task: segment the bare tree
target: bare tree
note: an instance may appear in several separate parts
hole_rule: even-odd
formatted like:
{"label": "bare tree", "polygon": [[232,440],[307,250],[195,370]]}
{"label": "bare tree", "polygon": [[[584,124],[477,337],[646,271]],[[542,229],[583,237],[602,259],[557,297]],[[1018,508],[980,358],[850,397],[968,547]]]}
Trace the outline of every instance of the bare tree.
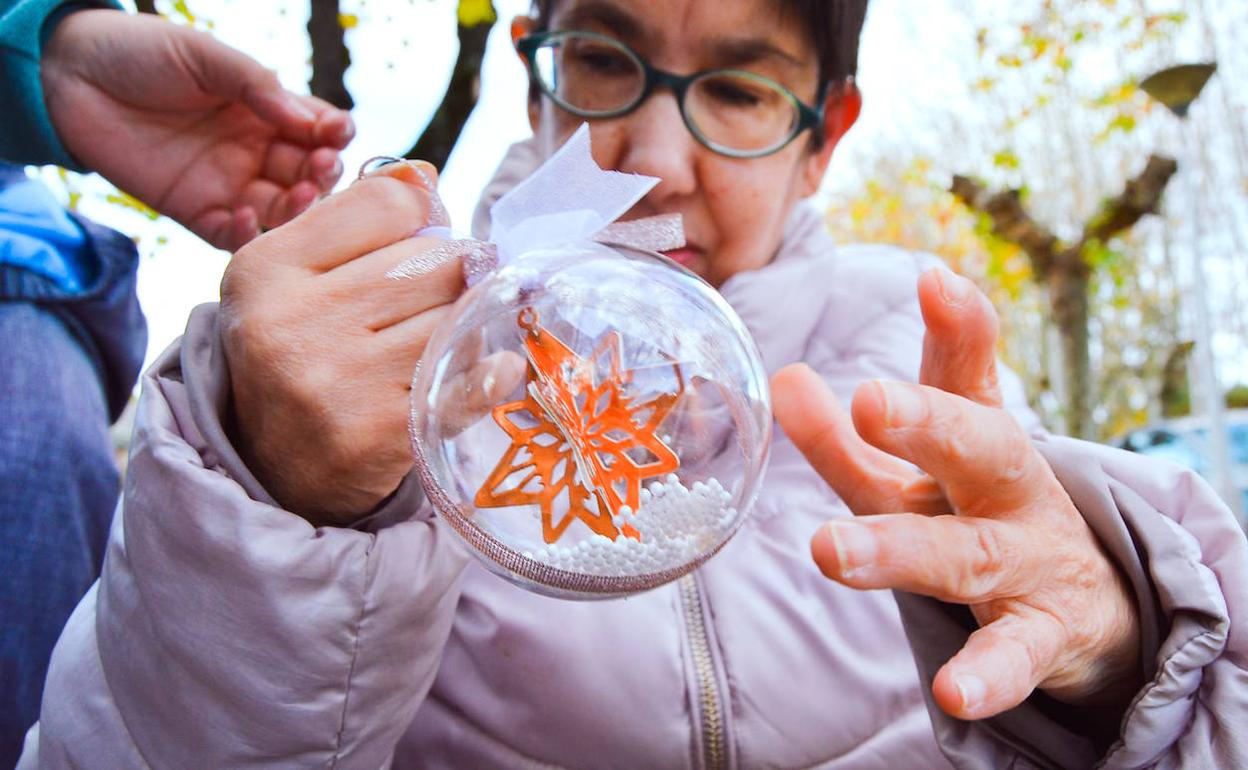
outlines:
{"label": "bare tree", "polygon": [[1119,196],[1106,200],[1098,214],[1087,222],[1078,241],[1073,244],[1064,244],[1046,227],[1027,213],[1017,189],[991,193],[976,181],[960,175],[954,177],[951,192],[973,209],[984,213],[990,218],[994,234],[1021,247],[1031,260],[1034,279],[1047,287],[1053,323],[1059,331],[1067,398],[1067,430],[1074,436],[1091,436],[1090,406],[1092,389],[1089,350],[1089,315],[1090,281],[1093,274],[1090,252],[1116,235],[1129,229],[1145,215],[1157,212],[1165,187],[1178,168],[1174,159],[1153,155],[1139,175],[1127,182]]}

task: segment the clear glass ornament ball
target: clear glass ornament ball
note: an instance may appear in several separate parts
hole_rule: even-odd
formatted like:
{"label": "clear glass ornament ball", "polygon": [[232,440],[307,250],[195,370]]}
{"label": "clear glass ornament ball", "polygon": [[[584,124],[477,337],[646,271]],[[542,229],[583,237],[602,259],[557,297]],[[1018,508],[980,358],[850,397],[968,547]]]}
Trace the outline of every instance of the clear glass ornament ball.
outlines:
{"label": "clear glass ornament ball", "polygon": [[423,484],[435,507],[491,571],[529,590],[567,598],[606,598],[647,590],[685,575],[717,552],[737,531],[754,502],[767,461],[772,421],[766,375],[758,351],[739,317],[710,285],[659,254],[593,244],[579,244],[523,254],[482,280],[463,295],[427,346],[411,389],[413,440]]}

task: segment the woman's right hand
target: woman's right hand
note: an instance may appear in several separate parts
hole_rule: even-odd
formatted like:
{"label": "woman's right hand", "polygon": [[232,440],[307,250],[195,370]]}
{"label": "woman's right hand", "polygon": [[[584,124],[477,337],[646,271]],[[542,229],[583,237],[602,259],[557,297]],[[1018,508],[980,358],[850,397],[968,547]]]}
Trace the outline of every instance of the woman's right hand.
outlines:
{"label": "woman's right hand", "polygon": [[402,163],[389,165],[237,251],[224,276],[220,316],[221,332],[232,385],[232,408],[228,430],[248,467],[281,505],[317,524],[346,524],[371,510],[396,488],[413,465],[408,433],[409,392],[413,371],[431,335],[464,288],[461,260],[452,256],[409,279],[389,278],[386,273],[443,241],[412,236],[441,208],[432,189],[433,166]]}

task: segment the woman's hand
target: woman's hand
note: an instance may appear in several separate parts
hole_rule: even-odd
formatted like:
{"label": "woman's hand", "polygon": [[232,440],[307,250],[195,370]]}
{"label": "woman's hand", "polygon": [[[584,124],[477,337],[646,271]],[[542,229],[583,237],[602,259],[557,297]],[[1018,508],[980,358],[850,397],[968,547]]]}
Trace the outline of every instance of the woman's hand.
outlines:
{"label": "woman's hand", "polygon": [[985,718],[1017,706],[1038,686],[1055,697],[1073,703],[1109,703],[1131,695],[1138,672],[1139,629],[1134,604],[1125,583],[1041,455],[1015,420],[1003,409],[996,374],[997,317],[990,303],[969,281],[943,271],[929,271],[919,280],[919,297],[927,329],[920,384],[869,382],[859,387],[852,403],[852,420],[820,377],[802,364],[786,367],[773,378],[776,417],[796,445],[859,518],[833,521],[821,528],[811,541],[814,560],[829,578],[858,589],[893,588],[970,606],[981,627],[938,673],[933,687],[936,700],[947,713],[963,719]]}
{"label": "woman's hand", "polygon": [[223,279],[220,325],[232,386],[232,436],[248,466],[282,506],[318,524],[345,524],[372,509],[398,486],[413,464],[408,433],[410,384],[416,364],[434,330],[463,290],[462,261],[442,248],[443,259],[425,259],[420,276],[396,279],[386,273],[446,242],[412,235],[429,221],[433,170],[431,165],[402,163],[389,166],[320,203],[284,226],[260,236],[235,254]]}
{"label": "woman's hand", "polygon": [[48,112],[60,140],[76,160],[219,248],[234,250],[262,231],[288,221],[335,185],[343,169],[338,154],[355,133],[349,114],[313,97],[300,97],[283,90],[275,75],[250,58],[204,34],[153,17],[108,10],[85,10],[71,13],[58,24],[43,51],[41,75]]}

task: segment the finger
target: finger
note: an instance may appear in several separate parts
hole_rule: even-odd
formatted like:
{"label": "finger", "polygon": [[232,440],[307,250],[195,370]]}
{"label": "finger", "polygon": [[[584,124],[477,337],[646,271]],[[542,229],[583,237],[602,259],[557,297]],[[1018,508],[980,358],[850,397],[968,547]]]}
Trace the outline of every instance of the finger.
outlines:
{"label": "finger", "polygon": [[245,54],[221,43],[209,35],[189,30],[178,38],[184,59],[198,81],[209,94],[226,100],[242,103],[259,117],[273,126],[284,139],[310,147],[325,145],[341,149],[349,142],[355,131],[349,114],[319,99],[293,94],[282,87],[275,74]]}
{"label": "finger", "polygon": [[782,368],[772,379],[774,413],[781,427],[814,468],[857,515],[867,515],[904,510],[899,507],[902,491],[919,476],[910,466],[867,444],[854,429],[852,421],[832,391],[818,374],[803,363]]}
{"label": "finger", "polygon": [[948,514],[953,512],[950,504],[943,490],[937,481],[929,475],[924,473],[919,475],[901,489],[900,501],[896,510],[932,516]]}
{"label": "finger", "polygon": [[429,194],[422,186],[385,175],[364,179],[327,198],[280,229],[261,237],[275,240],[274,248],[263,249],[265,260],[322,272],[407,238],[426,225],[430,204]]}
{"label": "finger", "polygon": [[439,402],[439,410],[447,430],[452,435],[458,434],[484,417],[505,397],[514,391],[523,382],[527,363],[524,357],[513,351],[499,351],[479,361],[467,372],[452,380]]}
{"label": "finger", "polygon": [[361,179],[377,176],[388,176],[421,186],[429,192],[429,211],[426,224],[431,227],[450,227],[450,219],[437,191],[438,174],[435,166],[423,160],[401,159],[395,162],[384,162],[363,174]]}
{"label": "finger", "polygon": [[250,207],[256,211],[260,225],[266,229],[276,228],[288,222],[309,208],[319,195],[318,187],[309,181],[300,181],[287,188],[262,179],[257,179],[248,184],[240,197],[243,207]]}
{"label": "finger", "polygon": [[414,237],[391,245],[339,267],[321,277],[328,296],[339,298],[335,302],[355,304],[365,316],[370,329],[376,331],[386,328],[431,308],[453,302],[464,290],[464,281],[460,255],[452,246],[457,242],[425,237]]}
{"label": "finger", "polygon": [[321,99],[310,95],[298,95],[298,99],[317,116],[317,121],[312,133],[312,144],[334,148],[340,150],[346,147],[355,136],[356,129],[350,112],[337,108]]}
{"label": "finger", "polygon": [[186,30],[175,38],[183,60],[205,92],[219,98],[244,104],[261,118],[277,127],[286,136],[311,143],[312,131],[317,121],[317,113],[295,95],[282,88],[275,73],[244,53],[222,43],[208,34],[193,30]]}
{"label": "finger", "polygon": [[858,387],[852,407],[853,423],[862,438],[880,450],[913,463],[931,475],[940,485],[950,502],[962,513],[973,515],[995,515],[1034,505],[1056,482],[1043,458],[1039,455],[1018,423],[1004,410],[985,406],[929,386],[873,381]]}
{"label": "finger", "polygon": [[248,205],[232,210],[221,207],[204,212],[188,225],[188,229],[216,248],[231,251],[240,248],[259,234],[259,223],[255,210]]}
{"label": "finger", "polygon": [[285,142],[278,141],[271,145],[265,159],[261,174],[263,178],[283,187],[289,187],[300,181],[309,181],[315,184],[321,192],[328,192],[341,176],[343,168],[337,151],[331,148],[319,148],[310,152],[303,147]]}
{"label": "finger", "polygon": [[401,383],[405,390],[410,389],[413,373],[431,337],[443,320],[451,314],[452,305],[447,304],[430,309],[376,332],[373,337],[377,355],[374,366],[377,373],[387,381]]}
{"label": "finger", "polygon": [[1022,594],[1036,588],[1046,571],[1020,567],[1028,564],[1026,543],[1020,542],[1017,526],[994,520],[947,515],[934,517],[904,513],[832,520],[818,529],[811,541],[812,557],[827,577],[857,589],[896,589],[932,597],[948,603],[973,604]]}
{"label": "finger", "polygon": [[926,327],[920,382],[990,406],[1000,406],[1002,402],[997,376],[996,353],[998,317],[990,302],[971,281],[945,270],[935,269],[926,272],[919,279],[918,290],[920,305]]}
{"label": "finger", "polygon": [[933,694],[937,703],[950,715],[962,719],[981,719],[993,716],[1021,704],[1045,678],[1058,656],[1064,633],[1052,617],[1035,611],[1025,617],[1006,615],[972,633],[965,646],[938,671],[933,683]]}

